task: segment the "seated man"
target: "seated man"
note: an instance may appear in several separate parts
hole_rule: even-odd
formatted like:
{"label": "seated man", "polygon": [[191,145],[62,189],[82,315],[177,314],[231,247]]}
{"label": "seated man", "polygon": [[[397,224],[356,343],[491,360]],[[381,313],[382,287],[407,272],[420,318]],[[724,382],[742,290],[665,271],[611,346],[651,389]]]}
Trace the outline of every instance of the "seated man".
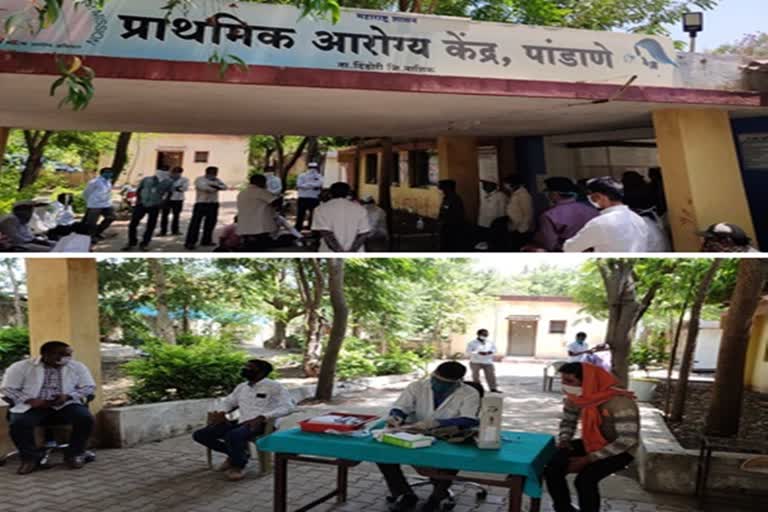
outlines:
{"label": "seated man", "polygon": [[[219,467],[219,471],[228,471],[227,478],[233,481],[243,480],[249,456],[248,444],[254,437],[264,434],[266,422],[291,414],[295,407],[294,402],[288,391],[282,384],[267,378],[274,368],[268,361],[254,359],[247,362],[246,366],[241,371],[241,375],[247,380],[235,388],[232,393],[223,399],[223,410],[214,414],[215,418],[211,424],[193,433],[193,439],[204,446],[227,455],[227,460]],[[239,409],[239,421],[228,421],[225,415],[235,409]]]}
{"label": "seated man", "polygon": [[30,229],[29,224],[33,216],[34,210],[38,203],[31,201],[21,201],[14,204],[11,214],[0,217],[0,233],[4,235],[11,243],[12,250],[20,252],[50,252],[53,245],[50,241],[43,237],[35,236]]}
{"label": "seated man", "polygon": [[68,447],[65,452],[65,460],[72,469],[81,469],[84,464],[84,452],[94,424],[93,418],[87,406],[83,403],[85,398],[95,393],[96,385],[88,369],[83,363],[72,360],[72,347],[60,341],[49,341],[40,348],[40,357],[16,362],[7,369],[0,387],[0,393],[13,402],[10,419],[10,435],[20,454],[22,462],[18,473],[24,475],[35,470],[44,454],[35,444],[35,428],[43,423],[72,425],[72,429]]}
{"label": "seated man", "polygon": [[[575,486],[578,492],[579,512],[598,512],[600,508],[599,482],[608,476],[625,468],[634,458],[633,454],[639,442],[639,413],[632,392],[616,387],[618,383],[613,375],[601,368],[587,363],[572,362],[561,366],[562,387],[566,397],[558,441],[558,452],[549,463],[545,475],[548,490],[553,500],[555,512],[577,512],[571,503],[566,474],[576,473]],[[579,420],[581,420],[582,440],[573,439]]]}
{"label": "seated man", "polygon": [[[396,428],[406,424],[416,429],[427,429],[435,427],[454,426],[462,428],[472,428],[479,425],[478,416],[480,405],[480,396],[477,390],[461,382],[467,370],[461,363],[450,361],[440,364],[430,378],[414,382],[407,387],[395,403],[389,414],[388,427]],[[414,509],[418,502],[418,498],[409,484],[403,473],[400,464],[379,464],[378,466],[385,478],[389,491],[395,500],[391,507],[391,511],[406,511]],[[441,502],[447,497],[451,482],[434,480],[433,485],[433,492],[421,509],[426,512],[439,510]]]}

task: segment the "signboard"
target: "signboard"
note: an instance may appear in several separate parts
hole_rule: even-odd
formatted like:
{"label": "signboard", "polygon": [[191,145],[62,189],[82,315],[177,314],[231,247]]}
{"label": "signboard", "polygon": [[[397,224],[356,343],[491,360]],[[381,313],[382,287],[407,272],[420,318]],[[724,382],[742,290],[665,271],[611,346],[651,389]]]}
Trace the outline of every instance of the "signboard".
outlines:
{"label": "signboard", "polygon": [[482,181],[489,181],[498,184],[499,180],[498,159],[498,152],[496,146],[486,146],[484,147],[478,147],[478,163],[479,179]]}
{"label": "signboard", "polygon": [[109,0],[102,10],[92,10],[74,0],[64,0],[61,19],[38,33],[34,30],[39,24],[37,13],[28,0],[0,0],[0,50],[23,52],[198,62],[221,59],[231,62],[238,58],[248,65],[467,77],[623,84],[636,75],[635,85],[673,86],[682,84],[672,40],[642,35],[479,22],[458,18],[343,9],[337,25],[327,20],[300,16],[300,11],[290,6],[210,0],[185,4],[188,8],[165,11],[157,0]]}
{"label": "signboard", "polygon": [[399,172],[400,178],[399,183],[406,185],[410,185],[409,172],[409,152],[400,152],[399,155]]}
{"label": "signboard", "polygon": [[434,153],[430,155],[429,162],[429,171],[428,175],[429,185],[437,185],[439,181],[439,167],[438,154]]}
{"label": "signboard", "polygon": [[744,168],[752,170],[768,170],[768,133],[755,133],[751,134],[745,134],[739,135],[739,142]]}

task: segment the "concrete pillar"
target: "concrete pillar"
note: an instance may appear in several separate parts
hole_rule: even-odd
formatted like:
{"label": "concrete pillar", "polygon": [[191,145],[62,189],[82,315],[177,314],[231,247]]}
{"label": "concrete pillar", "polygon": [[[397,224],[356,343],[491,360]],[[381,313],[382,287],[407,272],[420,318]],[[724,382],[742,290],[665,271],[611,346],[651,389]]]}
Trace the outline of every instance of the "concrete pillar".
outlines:
{"label": "concrete pillar", "polygon": [[728,113],[722,110],[661,110],[653,113],[653,118],[668,207],[675,251],[692,252],[699,251],[701,242],[696,233],[714,223],[727,222],[740,226],[755,240],[755,232],[747,200]]}
{"label": "concrete pillar", "polygon": [[476,137],[460,136],[443,136],[438,138],[438,150],[439,176],[441,180],[448,179],[456,180],[457,186],[457,191],[462,199],[465,210],[465,219],[472,225],[476,225],[479,206],[479,170],[478,165],[477,142]]}
{"label": "concrete pillar", "polygon": [[72,346],[75,358],[88,366],[97,385],[96,399],[91,403],[91,410],[94,414],[101,409],[103,401],[102,391],[97,267],[95,259],[43,259],[27,258],[28,311],[32,354],[38,354],[40,346],[47,341],[57,340],[65,342]]}
{"label": "concrete pillar", "polygon": [[8,139],[10,135],[10,128],[0,127],[0,162],[2,162],[4,157],[7,145]]}

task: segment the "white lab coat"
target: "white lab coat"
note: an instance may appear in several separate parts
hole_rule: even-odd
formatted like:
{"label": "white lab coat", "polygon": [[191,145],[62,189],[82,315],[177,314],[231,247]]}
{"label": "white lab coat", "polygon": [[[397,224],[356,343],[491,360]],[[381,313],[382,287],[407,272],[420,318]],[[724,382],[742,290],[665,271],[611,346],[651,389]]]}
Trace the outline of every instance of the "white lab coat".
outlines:
{"label": "white lab coat", "polygon": [[643,216],[642,218],[646,224],[648,231],[648,245],[647,252],[661,253],[670,252],[671,250],[671,244],[667,235],[660,222],[651,218]]}
{"label": "white lab coat", "polygon": [[503,192],[496,190],[488,194],[483,194],[481,198],[478,219],[478,226],[488,228],[494,220],[507,215],[507,206],[509,199]]}
{"label": "white lab coat", "polygon": [[648,252],[648,228],[644,219],[622,204],[604,209],[599,215],[585,224],[583,228],[570,239],[565,242],[563,248],[564,252],[584,252],[592,248],[595,252]]}
{"label": "white lab coat", "polygon": [[508,203],[506,213],[509,218],[509,230],[512,232],[527,233],[533,230],[533,202],[532,197],[525,187],[520,186],[512,193]]}
{"label": "white lab coat", "polygon": [[[40,395],[44,380],[45,368],[40,357],[27,359],[12,364],[5,372],[0,389],[9,388],[21,391],[26,397],[35,398]],[[61,367],[61,393],[66,394],[71,394],[85,387],[95,386],[95,382],[88,368],[81,362],[73,360]],[[11,413],[25,413],[31,408],[29,404],[23,402],[14,404]]]}
{"label": "white lab coat", "polygon": [[280,178],[274,174],[266,174],[267,186],[267,190],[274,195],[279,195],[282,191],[282,182]]}
{"label": "white lab coat", "polygon": [[392,407],[402,411],[407,415],[406,422],[410,423],[428,420],[440,420],[464,417],[477,419],[480,407],[480,397],[477,390],[468,385],[463,384],[441,403],[437,409],[434,408],[434,398],[429,377],[412,383],[407,386],[395,403]]}

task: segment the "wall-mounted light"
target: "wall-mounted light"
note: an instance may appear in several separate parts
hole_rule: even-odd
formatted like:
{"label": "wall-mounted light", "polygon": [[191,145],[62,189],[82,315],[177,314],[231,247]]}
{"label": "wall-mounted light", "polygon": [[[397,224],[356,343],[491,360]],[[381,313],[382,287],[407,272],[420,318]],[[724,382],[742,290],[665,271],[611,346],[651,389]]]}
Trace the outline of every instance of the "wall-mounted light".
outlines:
{"label": "wall-mounted light", "polygon": [[696,50],[696,42],[697,34],[703,30],[703,19],[704,15],[703,12],[690,12],[683,14],[683,28],[684,32],[688,33],[690,37],[690,44],[689,51],[693,54]]}

